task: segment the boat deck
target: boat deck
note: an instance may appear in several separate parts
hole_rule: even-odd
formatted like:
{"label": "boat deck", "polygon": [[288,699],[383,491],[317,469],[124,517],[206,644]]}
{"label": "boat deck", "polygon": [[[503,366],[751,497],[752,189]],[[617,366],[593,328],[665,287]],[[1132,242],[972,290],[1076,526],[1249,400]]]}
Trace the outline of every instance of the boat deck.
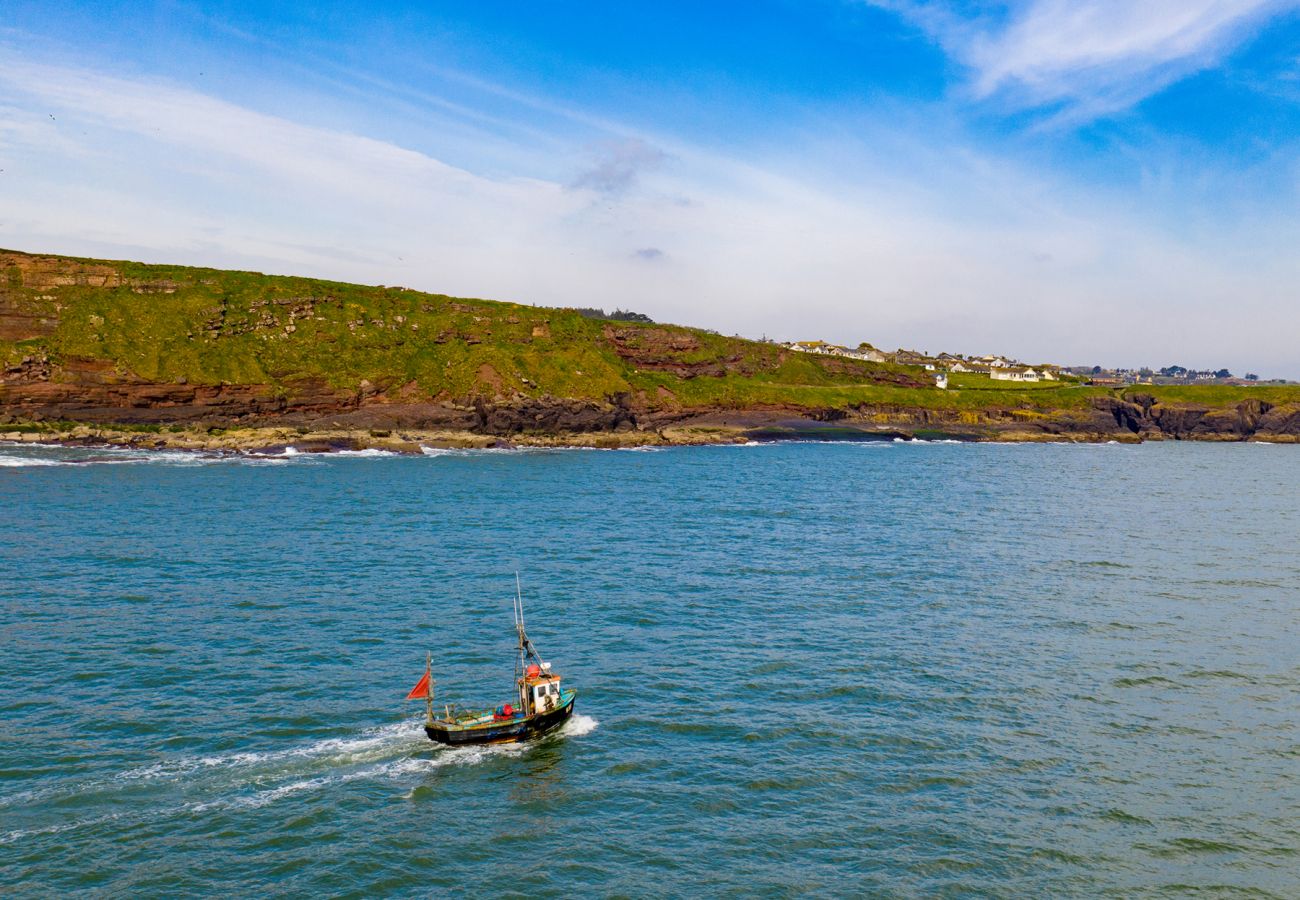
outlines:
{"label": "boat deck", "polygon": [[[486,710],[468,710],[460,712],[449,719],[444,717],[434,720],[436,724],[449,730],[463,730],[522,721],[528,718],[522,711],[516,710],[512,717],[497,718],[493,709]],[[576,695],[576,689],[562,689],[555,709],[561,709],[569,705]],[[534,718],[547,713],[534,713]]]}

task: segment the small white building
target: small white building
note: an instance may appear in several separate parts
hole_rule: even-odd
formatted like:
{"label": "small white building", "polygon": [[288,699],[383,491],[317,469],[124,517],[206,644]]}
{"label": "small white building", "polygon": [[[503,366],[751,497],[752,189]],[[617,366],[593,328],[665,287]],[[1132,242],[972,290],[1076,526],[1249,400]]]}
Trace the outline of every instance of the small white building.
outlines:
{"label": "small white building", "polygon": [[935,376],[936,387],[942,390],[948,388],[948,373],[945,371],[938,371]]}
{"label": "small white building", "polygon": [[995,368],[990,370],[990,377],[994,380],[999,380],[1023,382],[1038,382],[1041,377],[1037,371],[1031,368]]}
{"label": "small white building", "polygon": [[795,341],[788,344],[789,349],[803,352],[823,354],[827,353],[829,345],[825,341],[816,340],[814,341]]}

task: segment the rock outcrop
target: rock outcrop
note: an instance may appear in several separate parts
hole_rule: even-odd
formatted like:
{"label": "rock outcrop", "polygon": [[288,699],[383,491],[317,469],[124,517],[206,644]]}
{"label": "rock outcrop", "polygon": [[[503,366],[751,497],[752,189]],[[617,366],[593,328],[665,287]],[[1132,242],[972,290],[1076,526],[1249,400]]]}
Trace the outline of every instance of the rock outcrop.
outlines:
{"label": "rock outcrop", "polygon": [[1146,439],[1244,441],[1253,440],[1292,442],[1300,439],[1300,404],[1273,405],[1259,399],[1250,399],[1225,407],[1212,407],[1201,405],[1173,405],[1162,403],[1149,394],[1131,393],[1118,398],[1100,398],[1094,403],[1097,409],[1111,417],[1117,427],[1130,434]]}

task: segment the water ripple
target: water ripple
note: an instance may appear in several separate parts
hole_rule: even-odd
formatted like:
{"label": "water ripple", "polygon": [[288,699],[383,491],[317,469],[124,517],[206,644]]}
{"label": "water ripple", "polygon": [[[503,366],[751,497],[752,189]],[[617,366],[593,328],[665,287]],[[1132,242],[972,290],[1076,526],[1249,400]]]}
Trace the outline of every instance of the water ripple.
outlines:
{"label": "water ripple", "polygon": [[[1293,452],[1192,444],[1111,447],[811,443],[634,451],[431,451],[425,456],[266,457],[0,445],[0,621],[7,644],[0,696],[0,876],[9,894],[479,894],[505,871],[536,895],[848,894],[921,896],[1300,895],[1299,661],[1293,636],[1300,593],[1300,524]],[[433,650],[439,702],[498,703],[509,694],[511,572],[522,570],[532,636],[579,691],[579,712],[560,734],[530,745],[448,750],[427,742],[404,696]]]}

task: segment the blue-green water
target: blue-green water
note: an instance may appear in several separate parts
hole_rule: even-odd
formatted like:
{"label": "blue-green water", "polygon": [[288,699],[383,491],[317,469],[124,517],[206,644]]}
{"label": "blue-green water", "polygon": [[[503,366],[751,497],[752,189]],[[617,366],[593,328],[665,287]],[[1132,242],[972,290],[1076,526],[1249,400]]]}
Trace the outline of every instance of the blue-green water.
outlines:
{"label": "blue-green water", "polygon": [[[259,461],[85,450],[0,446],[0,626],[0,883],[6,893],[433,895],[960,894],[1086,896],[1208,892],[1300,896],[1300,458],[1297,448],[1254,445],[1034,446],[915,444],[796,444],[629,452],[451,452],[423,458],[296,457]],[[405,696],[432,649],[440,698],[489,703],[510,697],[512,572],[521,570],[532,638],[579,692],[578,717],[560,734],[529,746],[449,750],[428,743]]]}

